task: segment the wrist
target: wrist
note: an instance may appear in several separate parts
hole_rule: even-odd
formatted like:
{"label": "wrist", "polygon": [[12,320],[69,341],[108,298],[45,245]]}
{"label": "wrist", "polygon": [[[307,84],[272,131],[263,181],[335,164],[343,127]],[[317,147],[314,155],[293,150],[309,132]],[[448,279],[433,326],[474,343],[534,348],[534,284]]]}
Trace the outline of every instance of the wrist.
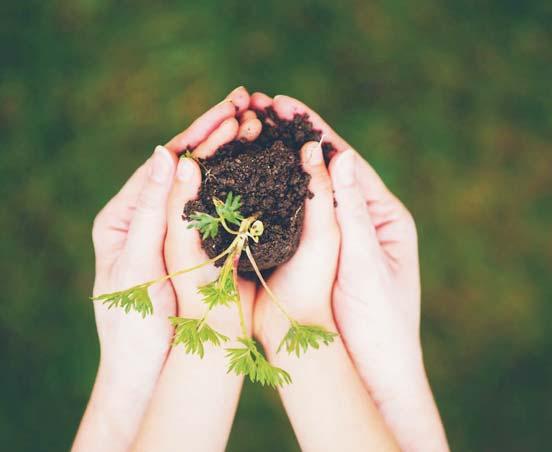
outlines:
{"label": "wrist", "polygon": [[100,364],[91,397],[87,407],[73,446],[73,451],[88,450],[100,450],[108,443],[111,450],[129,450],[137,433],[145,411],[153,392],[155,381],[141,381],[140,377],[130,376],[125,382],[123,376],[113,370],[108,369],[104,364]]}
{"label": "wrist", "polygon": [[161,368],[137,371],[129,369],[124,371],[111,368],[100,362],[91,400],[96,408],[100,410],[114,430],[123,432],[129,429],[132,423],[131,419],[140,418],[147,406],[152,396],[160,374]]}
{"label": "wrist", "polygon": [[408,379],[408,384],[398,386],[376,401],[379,410],[401,445],[402,450],[415,452],[420,451],[433,451],[438,452],[449,451],[446,438],[442,423],[423,364],[420,368],[410,373]]}

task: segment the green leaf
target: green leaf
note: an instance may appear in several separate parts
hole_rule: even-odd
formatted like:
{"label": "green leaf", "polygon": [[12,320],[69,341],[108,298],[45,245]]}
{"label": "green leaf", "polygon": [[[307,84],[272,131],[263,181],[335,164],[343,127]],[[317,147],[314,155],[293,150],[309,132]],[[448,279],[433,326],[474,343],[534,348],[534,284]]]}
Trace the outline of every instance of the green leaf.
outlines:
{"label": "green leaf", "polygon": [[[211,309],[217,306],[229,306],[232,302],[237,302],[238,294],[233,277],[233,270],[231,270],[227,273],[226,273],[223,280],[218,279],[202,286],[198,287],[198,292],[202,295],[203,299],[202,301]],[[223,274],[225,273],[221,272],[221,278]]]}
{"label": "green leaf", "polygon": [[228,193],[228,194],[224,203],[215,197],[213,200],[217,214],[226,221],[239,226],[244,218],[239,211],[241,207],[241,195],[234,196],[232,192]]}
{"label": "green leaf", "polygon": [[328,345],[333,341],[337,334],[326,330],[322,327],[314,325],[302,325],[295,322],[290,328],[282,340],[277,351],[279,352],[284,346],[289,354],[295,353],[299,357],[301,353],[306,352],[309,347],[316,349],[320,348],[320,342]]}
{"label": "green leaf", "polygon": [[169,317],[169,319],[175,327],[175,331],[173,339],[173,345],[183,344],[185,348],[186,353],[192,354],[196,354],[203,358],[204,354],[204,343],[209,342],[215,346],[220,346],[222,342],[227,342],[229,338],[213,329],[202,320],[178,317]]}
{"label": "green leaf", "polygon": [[184,159],[188,158],[194,160],[196,160],[196,158],[193,154],[191,150],[187,149],[187,150],[183,152],[180,156],[180,159]]}
{"label": "green leaf", "polygon": [[139,285],[128,289],[111,293],[99,295],[91,299],[101,301],[108,306],[108,310],[114,307],[120,307],[127,313],[133,310],[141,314],[143,318],[153,313],[153,305],[148,292],[148,285]]}
{"label": "green leaf", "polygon": [[262,386],[266,385],[275,388],[291,383],[291,377],[285,370],[271,365],[257,348],[255,341],[249,338],[238,338],[238,341],[244,345],[244,347],[226,349],[229,360],[229,367],[228,372],[233,372],[238,375],[243,375],[248,377],[254,383],[259,382]]}
{"label": "green leaf", "polygon": [[220,220],[206,213],[196,212],[190,215],[190,223],[188,226],[189,229],[193,228],[198,229],[202,236],[203,240],[210,238],[214,238],[217,236],[219,229],[219,224]]}

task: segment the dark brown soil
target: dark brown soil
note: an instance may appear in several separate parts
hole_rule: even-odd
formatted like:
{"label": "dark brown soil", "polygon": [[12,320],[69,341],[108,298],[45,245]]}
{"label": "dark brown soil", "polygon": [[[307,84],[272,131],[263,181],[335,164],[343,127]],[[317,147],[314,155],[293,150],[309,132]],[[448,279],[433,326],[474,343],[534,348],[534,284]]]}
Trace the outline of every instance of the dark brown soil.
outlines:
{"label": "dark brown soil", "polygon": [[[268,270],[289,260],[297,249],[302,229],[305,198],[313,195],[307,190],[310,177],[302,168],[299,152],[303,144],[309,141],[320,141],[321,132],[313,129],[307,115],[297,115],[290,121],[279,119],[272,109],[257,113],[263,124],[262,134],[253,142],[236,140],[219,148],[214,156],[200,161],[203,179],[198,199],[187,203],[184,207],[183,219],[195,212],[205,212],[215,216],[215,211],[212,200],[214,195],[223,201],[229,192],[242,197],[242,206],[240,210],[244,217],[255,214],[264,223],[264,232],[257,245],[250,240],[251,248],[260,270]],[[234,237],[221,228],[216,238],[204,240],[203,246],[210,258],[225,250]],[[239,266],[240,272],[249,272],[253,270],[246,256],[242,255]],[[323,149],[326,157],[332,149],[332,145],[324,142]]]}

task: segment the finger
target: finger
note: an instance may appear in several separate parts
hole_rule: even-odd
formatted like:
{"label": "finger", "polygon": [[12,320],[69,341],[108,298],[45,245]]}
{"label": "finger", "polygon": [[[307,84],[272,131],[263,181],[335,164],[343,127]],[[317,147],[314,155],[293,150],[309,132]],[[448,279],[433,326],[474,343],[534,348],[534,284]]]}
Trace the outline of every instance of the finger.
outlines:
{"label": "finger", "polygon": [[196,148],[193,152],[194,157],[203,159],[212,156],[219,147],[235,139],[238,133],[239,125],[237,119],[232,117],[227,119],[216,129],[199,145]]}
{"label": "finger", "polygon": [[335,211],[341,234],[340,272],[346,273],[351,272],[356,268],[362,268],[366,271],[371,270],[381,256],[381,252],[375,229],[367,209],[366,204],[355,174],[356,155],[351,149],[337,155],[330,163],[330,172],[337,204]]}
{"label": "finger", "polygon": [[339,232],[334,212],[331,182],[324,161],[320,144],[316,142],[307,142],[301,149],[301,157],[304,170],[311,176],[308,187],[314,196],[304,202],[304,209],[303,226],[298,249],[290,260],[278,268],[271,277],[276,287],[280,287],[280,294],[283,300],[297,300],[301,302],[307,302],[313,298],[312,285],[305,284],[305,278],[316,278],[319,282],[316,297],[329,297],[335,277],[339,248]]}
{"label": "finger", "polygon": [[[174,184],[169,196],[168,207],[168,226],[164,252],[168,273],[196,265],[206,261],[208,257],[201,245],[200,235],[196,229],[188,229],[188,222],[183,219],[182,215],[185,204],[190,201],[196,199],[201,185],[201,174],[199,166],[192,158],[181,158],[178,163]],[[196,298],[197,287],[214,279],[217,273],[213,266],[208,266],[201,270],[185,274],[173,280],[178,297],[183,299],[192,297]]]}
{"label": "finger", "polygon": [[241,124],[246,121],[250,119],[254,119],[257,118],[255,111],[251,110],[246,110],[240,117],[239,119],[240,123]]}
{"label": "finger", "polygon": [[158,145],[152,156],[147,178],[137,198],[135,212],[130,225],[124,251],[130,262],[141,263],[148,265],[148,261],[156,260],[161,254],[166,230],[166,216],[168,195],[171,187],[175,168],[175,155],[163,147]]}
{"label": "finger", "polygon": [[[169,273],[201,264],[209,259],[203,248],[199,232],[195,229],[188,229],[189,223],[182,218],[183,209],[186,203],[197,198],[201,185],[201,172],[199,166],[192,158],[181,158],[178,163],[175,180],[169,197],[168,208],[168,227],[164,253],[167,269]],[[172,281],[177,296],[179,308],[179,315],[196,318],[205,314],[205,307],[198,292],[198,287],[216,280],[220,270],[211,264],[197,270],[177,276]],[[250,316],[251,304],[246,300],[254,300],[255,283],[249,281],[245,281],[240,278],[238,289],[243,300],[246,315]],[[221,325],[228,324],[227,313],[223,310],[215,310],[209,314],[209,320]],[[221,326],[223,332],[225,327]]]}
{"label": "finger", "polygon": [[240,124],[237,136],[238,139],[243,139],[249,141],[253,141],[258,138],[262,130],[262,124],[260,120],[255,117],[255,118],[248,119],[244,121]]}
{"label": "finger", "polygon": [[303,234],[305,238],[314,237],[319,238],[320,235],[324,235],[333,230],[337,230],[333,204],[333,191],[331,181],[324,159],[320,143],[316,142],[306,142],[301,149],[301,157],[303,168],[310,176],[309,189],[313,195],[312,199],[307,199],[305,203],[305,213],[303,230]]}
{"label": "finger", "polygon": [[[198,165],[193,159],[187,158],[181,158],[178,163],[175,180],[169,196],[168,205],[168,221],[167,242],[171,242],[171,246],[165,249],[171,259],[167,259],[167,265],[175,261],[177,256],[186,256],[193,259],[194,257],[203,258],[205,254],[201,248],[197,231],[187,228],[187,222],[183,220],[182,216],[184,207],[186,203],[197,198],[198,193],[201,182],[201,173]],[[184,251],[186,254],[179,254]]]}
{"label": "finger", "polygon": [[232,101],[236,108],[236,114],[238,115],[244,112],[249,107],[250,101],[250,97],[245,87],[241,86],[232,91],[226,98]]}
{"label": "finger", "polygon": [[273,102],[272,98],[265,94],[260,92],[256,92],[251,95],[250,102],[250,107],[254,110],[264,110],[268,107],[272,106],[272,102]]}
{"label": "finger", "polygon": [[194,148],[203,141],[225,120],[236,115],[236,108],[231,100],[226,100],[213,107],[192,123],[188,128],[171,139],[164,147],[175,153],[181,152],[189,148]]}
{"label": "finger", "polygon": [[274,109],[281,119],[292,120],[295,114],[308,114],[309,118],[313,125],[314,129],[320,130],[324,134],[326,142],[330,142],[336,149],[339,153],[350,148],[346,141],[341,138],[316,112],[301,102],[291,97],[283,95],[278,95],[274,97],[273,104]]}
{"label": "finger", "polygon": [[238,112],[243,111],[249,107],[249,95],[247,91],[244,87],[238,87],[229,94],[226,99],[213,107],[192,123],[188,128],[171,139],[164,147],[175,153],[181,152],[189,148],[194,148],[208,137],[224,120],[235,116]]}

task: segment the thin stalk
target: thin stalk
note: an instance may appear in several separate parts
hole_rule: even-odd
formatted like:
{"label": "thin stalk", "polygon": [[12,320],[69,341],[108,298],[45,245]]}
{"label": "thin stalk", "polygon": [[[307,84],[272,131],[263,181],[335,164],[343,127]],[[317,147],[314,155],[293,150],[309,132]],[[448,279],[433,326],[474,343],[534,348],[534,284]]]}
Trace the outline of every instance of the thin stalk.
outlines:
{"label": "thin stalk", "polygon": [[198,324],[197,331],[199,332],[202,328],[206,321],[208,315],[211,309],[212,308],[208,308],[206,311]]}
{"label": "thin stalk", "polygon": [[235,235],[239,235],[239,231],[236,231],[230,228],[223,217],[219,216],[220,222],[225,230],[231,234]]}
{"label": "thin stalk", "polygon": [[279,309],[286,317],[292,325],[296,325],[296,321],[292,318],[284,307],[274,294],[266,282],[261,273],[253,256],[249,246],[246,246],[245,249],[246,254],[251,263],[258,278],[269,296],[274,303]]}
{"label": "thin stalk", "polygon": [[234,240],[228,248],[224,251],[218,255],[195,266],[179,270],[173,273],[164,276],[158,279],[149,281],[143,284],[148,286],[168,280],[180,275],[199,269],[207,265],[214,263],[232,251],[236,244],[236,240]]}
{"label": "thin stalk", "polygon": [[239,261],[243,247],[243,244],[238,244],[233,256],[233,278],[237,296],[236,299],[236,303],[238,307],[239,316],[240,320],[240,325],[244,339],[248,337],[247,329],[245,322],[245,318],[238,285],[238,267]]}

